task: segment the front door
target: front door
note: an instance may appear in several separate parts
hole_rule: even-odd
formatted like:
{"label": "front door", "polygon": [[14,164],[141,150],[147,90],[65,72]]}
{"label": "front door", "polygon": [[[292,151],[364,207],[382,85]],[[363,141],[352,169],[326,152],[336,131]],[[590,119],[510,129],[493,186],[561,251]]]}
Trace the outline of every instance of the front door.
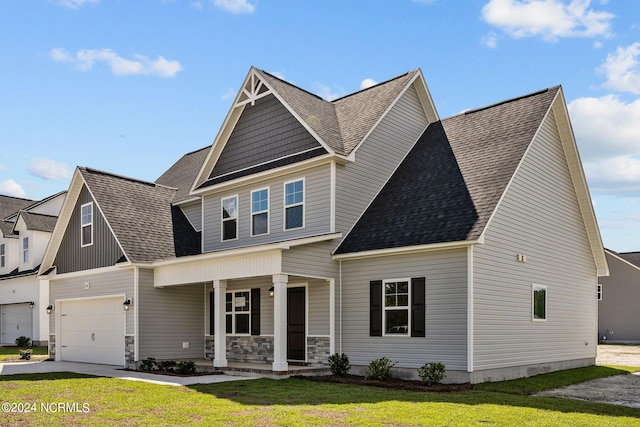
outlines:
{"label": "front door", "polygon": [[305,310],[306,306],[305,289],[304,287],[287,288],[287,359],[295,361],[305,361],[306,351],[306,327]]}

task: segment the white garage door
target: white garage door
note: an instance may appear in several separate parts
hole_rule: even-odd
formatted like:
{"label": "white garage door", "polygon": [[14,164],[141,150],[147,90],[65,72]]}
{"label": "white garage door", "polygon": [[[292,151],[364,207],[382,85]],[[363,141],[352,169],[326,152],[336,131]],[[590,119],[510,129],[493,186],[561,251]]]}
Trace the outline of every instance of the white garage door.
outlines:
{"label": "white garage door", "polygon": [[122,304],[122,297],[117,298],[101,298],[60,302],[60,360],[117,365],[124,365],[124,343],[125,315]]}
{"label": "white garage door", "polygon": [[32,310],[27,302],[23,304],[12,304],[0,306],[1,338],[1,344],[15,345],[15,339],[21,336],[26,336],[32,339]]}

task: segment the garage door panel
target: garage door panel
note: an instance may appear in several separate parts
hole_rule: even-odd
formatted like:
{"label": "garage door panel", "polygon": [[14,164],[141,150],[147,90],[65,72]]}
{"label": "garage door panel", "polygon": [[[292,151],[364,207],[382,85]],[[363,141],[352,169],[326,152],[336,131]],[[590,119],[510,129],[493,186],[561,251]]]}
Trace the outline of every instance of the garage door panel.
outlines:
{"label": "garage door panel", "polygon": [[32,310],[27,302],[23,304],[10,304],[0,306],[1,326],[1,337],[0,342],[3,344],[15,345],[15,339],[21,336],[25,336],[32,338],[33,329],[32,316]]}
{"label": "garage door panel", "polygon": [[120,365],[124,364],[124,341],[125,315],[122,309],[122,297],[115,298],[101,298],[73,301],[61,301],[61,323],[60,327],[61,333],[61,360]]}

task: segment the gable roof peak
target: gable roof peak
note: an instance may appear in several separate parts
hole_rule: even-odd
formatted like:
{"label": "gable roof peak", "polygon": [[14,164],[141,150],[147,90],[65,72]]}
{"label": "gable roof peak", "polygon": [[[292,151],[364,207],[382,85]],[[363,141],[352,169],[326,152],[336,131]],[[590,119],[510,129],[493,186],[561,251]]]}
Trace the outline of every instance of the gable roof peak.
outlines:
{"label": "gable roof peak", "polygon": [[77,167],[81,172],[83,171],[86,173],[101,175],[108,177],[127,181],[138,184],[145,185],[151,187],[161,187],[166,188],[172,190],[176,190],[176,188],[165,185],[160,184],[131,177],[123,175],[113,173],[97,169],[86,167]]}

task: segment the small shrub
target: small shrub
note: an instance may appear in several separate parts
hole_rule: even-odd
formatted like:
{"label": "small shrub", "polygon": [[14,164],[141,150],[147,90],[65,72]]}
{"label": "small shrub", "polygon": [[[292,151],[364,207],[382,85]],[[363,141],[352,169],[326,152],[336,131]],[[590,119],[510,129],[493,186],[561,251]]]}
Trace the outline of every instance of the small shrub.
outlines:
{"label": "small shrub", "polygon": [[19,351],[20,355],[20,359],[23,360],[30,360],[32,352],[32,350],[30,349],[22,349]]}
{"label": "small shrub", "polygon": [[397,362],[391,362],[387,357],[383,357],[374,360],[369,364],[366,370],[365,375],[365,379],[374,380],[386,380],[391,377],[391,368],[397,364]]}
{"label": "small shrub", "polygon": [[31,338],[25,336],[21,336],[17,338],[16,338],[15,342],[18,347],[29,347],[31,344]]}
{"label": "small shrub", "polygon": [[446,377],[446,373],[445,364],[438,362],[428,362],[418,369],[418,374],[423,383],[429,386],[437,384]]}
{"label": "small shrub", "polygon": [[175,370],[177,374],[183,375],[187,375],[195,373],[196,370],[194,361],[188,360],[190,361],[181,361],[177,362]]}
{"label": "small shrub", "polygon": [[341,354],[336,353],[331,355],[328,360],[330,365],[331,371],[334,375],[342,376],[347,375],[351,367],[349,360],[347,355],[343,353]]}
{"label": "small shrub", "polygon": [[152,357],[145,359],[140,362],[140,370],[145,371],[153,371],[158,370],[158,367],[156,363],[156,359]]}
{"label": "small shrub", "polygon": [[164,361],[160,361],[158,364],[158,369],[165,372],[175,372],[175,368],[177,364],[176,361],[172,360],[168,360]]}

